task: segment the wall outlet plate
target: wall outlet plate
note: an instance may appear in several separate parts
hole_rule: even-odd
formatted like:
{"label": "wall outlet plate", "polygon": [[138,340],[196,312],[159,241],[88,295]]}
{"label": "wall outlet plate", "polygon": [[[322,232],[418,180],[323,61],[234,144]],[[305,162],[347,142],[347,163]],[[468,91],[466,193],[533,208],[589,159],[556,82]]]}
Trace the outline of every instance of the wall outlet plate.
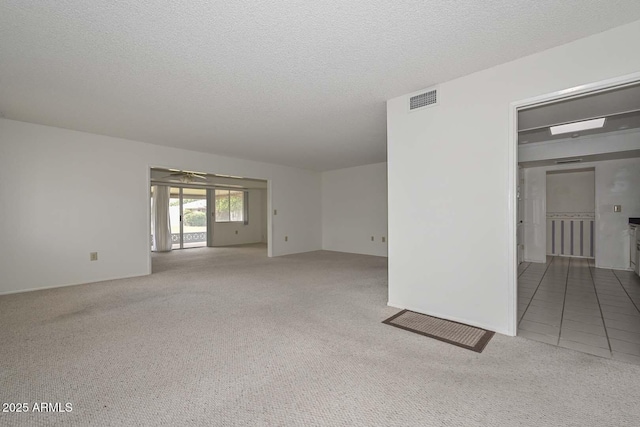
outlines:
{"label": "wall outlet plate", "polygon": [[614,205],[614,212],[618,212],[616,213],[622,212],[622,206],[620,205]]}
{"label": "wall outlet plate", "polygon": [[285,236],[285,239],[283,240],[288,241],[288,236]]}
{"label": "wall outlet plate", "polygon": [[383,235],[382,240],[383,243],[386,242],[386,236],[385,238]]}
{"label": "wall outlet plate", "polygon": [[235,234],[237,235],[238,234],[238,230],[235,230]]}
{"label": "wall outlet plate", "polygon": [[90,252],[90,261],[97,261],[98,259],[98,253],[96,252]]}
{"label": "wall outlet plate", "polygon": [[371,241],[374,241],[375,240],[374,236],[371,236]]}

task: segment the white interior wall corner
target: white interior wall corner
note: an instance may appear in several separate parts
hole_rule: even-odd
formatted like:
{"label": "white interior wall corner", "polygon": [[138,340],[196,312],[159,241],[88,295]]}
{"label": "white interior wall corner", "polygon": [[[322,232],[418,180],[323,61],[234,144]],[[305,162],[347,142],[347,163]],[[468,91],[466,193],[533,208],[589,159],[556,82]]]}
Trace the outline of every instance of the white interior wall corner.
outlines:
{"label": "white interior wall corner", "polygon": [[387,163],[382,163],[373,164],[324,172],[322,174],[322,197],[323,249],[328,250],[380,256],[387,256]]}
{"label": "white interior wall corner", "polygon": [[439,85],[439,106],[408,114],[405,95],[387,101],[389,229],[389,300],[390,304],[469,323],[507,334],[514,334],[513,301],[510,297],[515,284],[511,282],[509,249],[511,239],[507,213],[513,203],[507,185],[510,170],[516,166],[508,163],[510,147],[510,106],[519,101],[640,71],[640,56],[628,54],[628,41],[640,39],[640,20],[632,23]]}

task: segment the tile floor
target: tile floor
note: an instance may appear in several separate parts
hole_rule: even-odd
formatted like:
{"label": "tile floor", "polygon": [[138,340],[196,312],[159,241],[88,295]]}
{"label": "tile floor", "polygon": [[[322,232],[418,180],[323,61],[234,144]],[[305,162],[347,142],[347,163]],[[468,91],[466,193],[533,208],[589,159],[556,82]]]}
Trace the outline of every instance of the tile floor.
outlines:
{"label": "tile floor", "polygon": [[522,263],[519,267],[518,290],[518,335],[527,338],[604,357],[640,364],[640,278],[632,272],[594,268],[592,260],[576,258],[548,257],[547,263]]}

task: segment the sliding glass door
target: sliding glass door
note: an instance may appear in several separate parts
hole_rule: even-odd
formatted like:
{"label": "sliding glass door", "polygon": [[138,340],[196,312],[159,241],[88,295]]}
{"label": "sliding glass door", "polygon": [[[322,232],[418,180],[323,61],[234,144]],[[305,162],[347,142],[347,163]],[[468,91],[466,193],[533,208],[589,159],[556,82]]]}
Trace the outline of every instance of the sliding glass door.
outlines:
{"label": "sliding glass door", "polygon": [[171,187],[170,208],[170,216],[172,240],[172,248],[177,249],[199,247],[207,246],[207,208],[206,189],[199,188],[179,187]]}
{"label": "sliding glass door", "polygon": [[170,190],[170,202],[169,204],[172,247],[172,249],[182,249],[181,238],[182,233],[181,220],[182,215],[181,208],[181,188],[171,187]]}
{"label": "sliding glass door", "polygon": [[202,247],[207,245],[207,206],[206,189],[196,188],[183,188],[182,209],[182,238],[183,248]]}

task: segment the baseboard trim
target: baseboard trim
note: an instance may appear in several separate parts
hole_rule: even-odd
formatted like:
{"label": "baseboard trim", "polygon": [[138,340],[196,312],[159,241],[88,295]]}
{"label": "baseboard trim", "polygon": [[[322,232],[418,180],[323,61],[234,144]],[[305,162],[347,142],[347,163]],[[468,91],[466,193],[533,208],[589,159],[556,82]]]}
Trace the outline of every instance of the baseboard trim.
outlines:
{"label": "baseboard trim", "polygon": [[631,268],[627,268],[615,267],[599,265],[598,266],[597,262],[595,267],[601,269],[606,269],[620,271],[628,271],[632,272],[635,271]]}
{"label": "baseboard trim", "polygon": [[387,306],[399,309],[404,309],[431,316],[460,323],[468,325],[495,332],[503,335],[512,336],[516,336],[510,334],[504,329],[496,328],[473,321],[453,316],[445,315],[438,313],[432,312],[428,312],[422,309],[417,308],[410,306],[406,306],[398,304],[388,301]]}
{"label": "baseboard trim", "polygon": [[73,283],[69,284],[55,285],[36,288],[21,289],[19,290],[4,291],[0,292],[0,296],[39,291],[44,290],[55,289],[60,288],[77,286],[91,284],[95,284],[108,281],[125,279],[146,276],[150,275],[147,273],[143,273],[145,274],[140,274],[124,276],[119,276],[101,279],[96,281],[86,282]]}
{"label": "baseboard trim", "polygon": [[562,254],[552,255],[554,254],[547,254],[547,256],[556,257],[572,258],[589,259],[594,259],[595,261],[595,257],[583,256],[576,255]]}
{"label": "baseboard trim", "polygon": [[353,254],[371,256],[386,258],[388,258],[388,254],[383,254],[385,255],[371,253],[359,252],[354,251],[342,250],[324,248],[321,250],[325,251],[341,253]]}

